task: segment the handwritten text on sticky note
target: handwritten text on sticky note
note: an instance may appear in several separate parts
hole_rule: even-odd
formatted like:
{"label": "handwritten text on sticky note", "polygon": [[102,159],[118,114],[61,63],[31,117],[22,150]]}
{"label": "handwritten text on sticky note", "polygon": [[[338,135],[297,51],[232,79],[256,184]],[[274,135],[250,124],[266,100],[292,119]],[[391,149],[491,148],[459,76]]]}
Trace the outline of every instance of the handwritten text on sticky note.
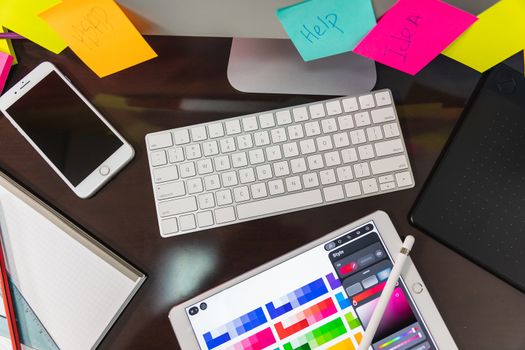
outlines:
{"label": "handwritten text on sticky note", "polygon": [[477,20],[475,16],[438,0],[400,0],[383,16],[377,25],[359,44],[354,50],[354,52],[372,59],[394,68],[413,75],[417,73],[432,60],[463,32]]}
{"label": "handwritten text on sticky note", "polygon": [[101,78],[153,58],[157,56],[141,35],[113,0],[67,0],[43,13],[41,15],[66,41],[74,52]]}
{"label": "handwritten text on sticky note", "polygon": [[525,48],[525,1],[521,0],[502,0],[497,3],[479,15],[479,20],[444,51],[443,54],[475,69],[482,72],[494,66]]}
{"label": "handwritten text on sticky note", "polygon": [[13,61],[13,57],[5,53],[1,52],[0,53],[0,93],[2,92],[6,82],[11,66]]}
{"label": "handwritten text on sticky note", "polygon": [[355,46],[375,24],[375,17],[370,0],[310,0],[277,10],[277,17],[304,60],[308,61],[341,53],[351,51]]}

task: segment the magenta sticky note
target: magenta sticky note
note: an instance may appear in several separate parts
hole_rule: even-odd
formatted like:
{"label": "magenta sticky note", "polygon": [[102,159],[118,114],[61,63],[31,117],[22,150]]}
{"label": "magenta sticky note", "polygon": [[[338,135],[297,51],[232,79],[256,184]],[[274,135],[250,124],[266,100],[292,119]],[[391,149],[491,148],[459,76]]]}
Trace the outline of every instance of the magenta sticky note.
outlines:
{"label": "magenta sticky note", "polygon": [[11,66],[13,61],[13,57],[5,53],[1,52],[0,53],[0,93],[2,92],[6,82]]}
{"label": "magenta sticky note", "polygon": [[454,7],[442,1],[436,0],[400,0],[382,17],[378,23],[357,46],[353,51],[358,54],[369,58],[412,75],[416,74],[431,61],[477,20],[476,16]]}

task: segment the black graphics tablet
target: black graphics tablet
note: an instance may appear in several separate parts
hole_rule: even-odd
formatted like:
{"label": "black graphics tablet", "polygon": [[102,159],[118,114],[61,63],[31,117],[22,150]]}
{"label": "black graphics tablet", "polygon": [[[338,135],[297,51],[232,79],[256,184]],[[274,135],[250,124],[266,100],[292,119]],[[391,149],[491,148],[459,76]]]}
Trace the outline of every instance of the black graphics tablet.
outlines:
{"label": "black graphics tablet", "polygon": [[432,173],[424,187],[411,213],[413,224],[473,261],[525,292],[525,79],[523,74],[504,64],[500,64],[484,75],[479,83]]}

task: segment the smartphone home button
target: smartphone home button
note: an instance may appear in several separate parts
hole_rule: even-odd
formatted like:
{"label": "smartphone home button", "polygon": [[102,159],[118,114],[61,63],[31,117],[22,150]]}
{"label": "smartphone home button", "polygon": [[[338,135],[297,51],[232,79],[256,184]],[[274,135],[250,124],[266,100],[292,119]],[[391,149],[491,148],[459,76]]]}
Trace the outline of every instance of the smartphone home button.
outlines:
{"label": "smartphone home button", "polygon": [[104,165],[99,168],[99,173],[103,176],[107,176],[110,172],[110,168],[107,166]]}

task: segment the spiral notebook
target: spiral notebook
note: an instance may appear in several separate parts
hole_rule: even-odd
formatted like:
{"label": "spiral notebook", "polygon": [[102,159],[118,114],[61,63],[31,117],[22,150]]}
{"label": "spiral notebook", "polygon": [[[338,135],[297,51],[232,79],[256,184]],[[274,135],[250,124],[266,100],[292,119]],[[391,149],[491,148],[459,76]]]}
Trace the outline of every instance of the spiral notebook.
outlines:
{"label": "spiral notebook", "polygon": [[6,254],[7,266],[11,279],[58,347],[62,350],[73,350],[92,349],[97,346],[145,280],[145,275],[133,267],[17,184],[6,175],[0,172],[0,227]]}

